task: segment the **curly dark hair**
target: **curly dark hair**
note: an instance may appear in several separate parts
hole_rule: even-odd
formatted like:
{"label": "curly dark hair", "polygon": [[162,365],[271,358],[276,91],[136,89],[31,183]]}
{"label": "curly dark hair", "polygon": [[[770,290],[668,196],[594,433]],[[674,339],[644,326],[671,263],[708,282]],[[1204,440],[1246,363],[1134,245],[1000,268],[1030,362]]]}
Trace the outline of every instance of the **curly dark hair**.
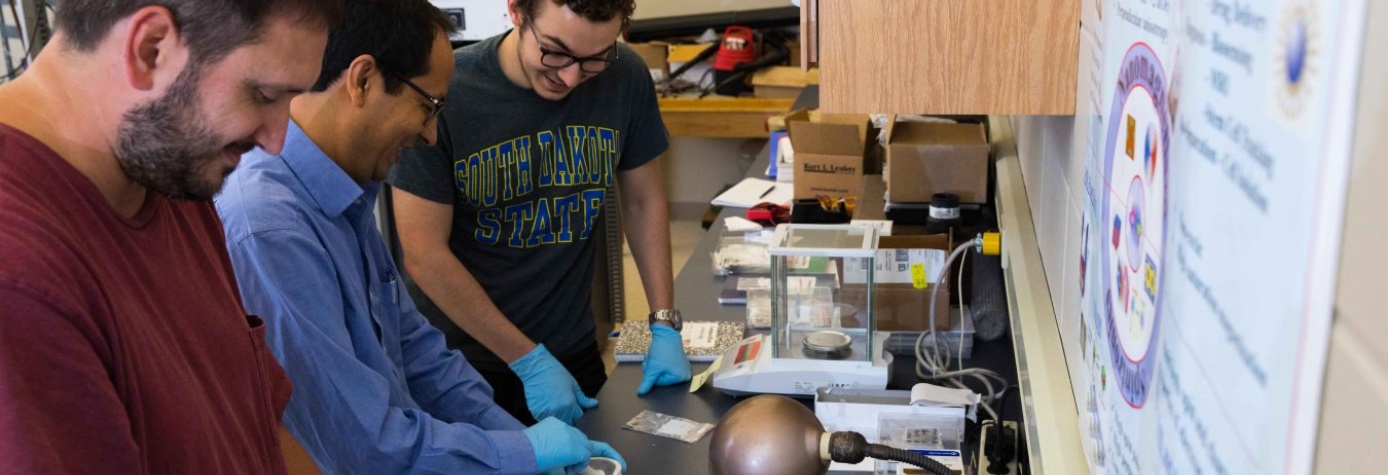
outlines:
{"label": "curly dark hair", "polygon": [[607,22],[621,14],[623,30],[628,25],[635,9],[635,0],[516,0],[517,8],[525,14],[522,25],[528,24],[530,18],[534,18],[538,1],[548,1],[557,6],[567,6],[575,13],[589,21],[596,22]]}

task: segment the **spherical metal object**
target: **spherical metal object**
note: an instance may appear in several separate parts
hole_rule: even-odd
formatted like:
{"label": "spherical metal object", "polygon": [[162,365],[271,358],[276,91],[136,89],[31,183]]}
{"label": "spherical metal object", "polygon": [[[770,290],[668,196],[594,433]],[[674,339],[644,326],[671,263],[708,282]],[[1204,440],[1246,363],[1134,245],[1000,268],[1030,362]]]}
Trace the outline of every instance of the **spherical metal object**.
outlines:
{"label": "spherical metal object", "polygon": [[810,475],[827,473],[829,462],[820,456],[820,440],[824,430],[822,425],[810,410],[800,403],[787,397],[774,395],[760,395],[742,401],[725,414],[714,431],[710,443],[710,472],[715,475]]}

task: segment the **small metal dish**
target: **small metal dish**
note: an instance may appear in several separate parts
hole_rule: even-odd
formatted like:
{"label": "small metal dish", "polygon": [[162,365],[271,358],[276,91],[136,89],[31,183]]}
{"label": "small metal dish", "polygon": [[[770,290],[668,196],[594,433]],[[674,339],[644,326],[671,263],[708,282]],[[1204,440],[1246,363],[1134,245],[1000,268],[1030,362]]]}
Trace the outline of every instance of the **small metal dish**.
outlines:
{"label": "small metal dish", "polygon": [[802,339],[802,343],[807,354],[812,357],[822,359],[840,359],[847,356],[851,353],[852,338],[843,332],[824,330],[806,334]]}

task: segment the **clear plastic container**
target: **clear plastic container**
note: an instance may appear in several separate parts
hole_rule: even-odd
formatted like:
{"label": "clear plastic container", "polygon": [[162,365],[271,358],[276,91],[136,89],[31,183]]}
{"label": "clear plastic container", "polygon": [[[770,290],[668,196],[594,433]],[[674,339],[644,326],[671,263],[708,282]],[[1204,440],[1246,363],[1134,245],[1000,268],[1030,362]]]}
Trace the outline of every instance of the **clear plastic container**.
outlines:
{"label": "clear plastic container", "polygon": [[[924,454],[950,468],[957,473],[966,473],[967,464],[962,455],[962,447],[965,423],[963,415],[953,416],[930,414],[896,414],[879,414],[878,431],[878,443],[892,447]],[[879,460],[874,463],[877,475],[895,475],[902,472],[899,462]]]}
{"label": "clear plastic container", "polygon": [[718,246],[712,254],[712,270],[715,275],[750,274],[754,273],[763,274],[770,272],[770,257],[768,253],[768,242],[760,237],[759,233],[731,233],[720,236]]}

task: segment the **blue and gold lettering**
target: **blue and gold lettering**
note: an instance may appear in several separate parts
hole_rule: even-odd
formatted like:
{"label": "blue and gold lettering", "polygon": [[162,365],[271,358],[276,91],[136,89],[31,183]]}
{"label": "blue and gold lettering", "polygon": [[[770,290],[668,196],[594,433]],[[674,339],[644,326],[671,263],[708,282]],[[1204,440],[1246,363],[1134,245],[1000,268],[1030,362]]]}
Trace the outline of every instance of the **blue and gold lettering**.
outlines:
{"label": "blue and gold lettering", "polygon": [[[571,161],[570,153],[575,150],[576,146],[572,136],[569,136],[568,145],[568,152],[561,148],[556,148],[556,152],[553,157],[554,175],[554,184],[560,186],[570,186],[574,184],[573,182],[572,167],[575,165]],[[560,140],[558,143],[563,144]]]}
{"label": "blue and gold lettering", "polygon": [[576,180],[586,184],[597,184],[599,176],[600,168],[598,163],[601,158],[598,151],[599,146],[598,141],[598,127],[586,127],[586,136],[583,145],[584,152],[582,158],[584,166],[576,171],[580,175]]}
{"label": "blue and gold lettering", "polygon": [[579,209],[580,199],[580,194],[576,193],[571,195],[555,198],[554,201],[555,214],[559,222],[558,242],[566,243],[572,242],[573,236],[571,225],[572,220],[570,215],[581,210]]}
{"label": "blue and gold lettering", "polygon": [[526,247],[537,247],[543,244],[551,244],[555,243],[555,236],[552,230],[552,219],[548,199],[542,198],[536,201],[535,218]]}
{"label": "blue and gold lettering", "polygon": [[[504,241],[507,246],[522,249],[589,239],[605,204],[607,187],[615,183],[615,172],[620,156],[620,132],[611,128],[583,125],[564,125],[554,129],[538,131],[491,145],[453,163],[455,185],[464,197],[460,202],[477,208],[477,227],[472,234],[479,243],[497,245]],[[536,192],[548,187],[566,187],[556,190]]]}
{"label": "blue and gold lettering", "polygon": [[581,126],[569,126],[569,133],[571,154],[572,158],[571,163],[572,184],[577,185],[590,183],[587,171],[591,168],[592,148],[593,140],[587,140],[591,135],[592,129]]}
{"label": "blue and gold lettering", "polygon": [[582,192],[582,199],[584,207],[584,219],[585,227],[580,235],[580,240],[587,240],[590,236],[597,218],[600,214],[605,197],[605,189],[590,189]]}
{"label": "blue and gold lettering", "polygon": [[538,187],[547,187],[553,185],[553,163],[552,159],[556,154],[557,145],[555,140],[555,136],[549,131],[542,131],[537,134],[537,140],[539,147],[540,167]]}
{"label": "blue and gold lettering", "polygon": [[505,208],[505,221],[510,226],[512,231],[507,243],[510,247],[517,248],[525,248],[525,243],[521,235],[525,223],[531,221],[533,217],[534,202],[525,202],[512,205]]}
{"label": "blue and gold lettering", "polygon": [[478,215],[478,224],[479,228],[475,230],[474,235],[475,239],[480,242],[489,245],[495,245],[501,233],[500,210],[493,208],[481,210]]}
{"label": "blue and gold lettering", "polygon": [[529,135],[515,139],[516,161],[516,175],[517,181],[516,196],[525,196],[533,192],[534,187],[531,177],[531,164],[532,158],[530,146],[531,142]]}
{"label": "blue and gold lettering", "polygon": [[516,161],[514,145],[514,141],[507,141],[498,145],[498,158],[497,163],[499,170],[498,174],[501,181],[499,188],[502,200],[510,201],[515,196],[514,192],[512,172],[512,166]]}
{"label": "blue and gold lettering", "polygon": [[593,139],[595,150],[593,160],[594,165],[589,169],[590,177],[590,183],[601,184],[605,186],[610,184],[609,178],[613,165],[611,159],[614,148],[614,139],[613,130],[609,128],[597,128],[589,133]]}
{"label": "blue and gold lettering", "polygon": [[465,159],[459,159],[454,162],[454,176],[456,189],[464,196],[468,196],[466,189],[468,173],[467,171],[468,161]]}
{"label": "blue and gold lettering", "polygon": [[463,189],[461,190],[468,199],[470,205],[477,206],[481,204],[480,181],[480,176],[482,173],[480,155],[475,153],[468,157],[467,162],[467,172]]}
{"label": "blue and gold lettering", "polygon": [[480,159],[479,175],[473,177],[473,180],[479,182],[474,188],[480,192],[482,205],[488,207],[496,206],[498,199],[496,174],[497,176],[497,153],[499,147],[493,146],[479,151]]}

